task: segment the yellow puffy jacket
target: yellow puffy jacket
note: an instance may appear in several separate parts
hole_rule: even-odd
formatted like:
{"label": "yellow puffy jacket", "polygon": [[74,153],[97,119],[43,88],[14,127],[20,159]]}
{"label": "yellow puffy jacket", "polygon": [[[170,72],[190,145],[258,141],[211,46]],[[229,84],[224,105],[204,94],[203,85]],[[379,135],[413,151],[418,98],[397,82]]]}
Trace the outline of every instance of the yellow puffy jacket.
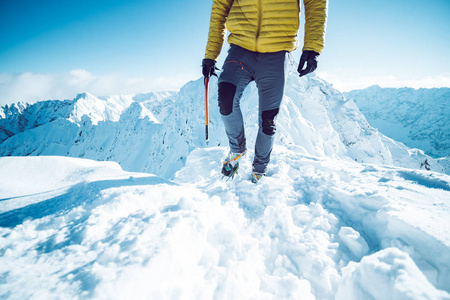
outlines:
{"label": "yellow puffy jacket", "polygon": [[[229,44],[235,44],[248,50],[261,53],[283,51],[281,50],[292,51],[298,47],[298,37],[300,5],[299,0],[213,0],[208,40],[205,58],[216,60],[220,54],[227,28],[230,32],[228,39]],[[327,0],[304,0],[306,22],[305,27],[304,50],[312,50],[320,54],[324,46],[324,38],[327,14]]]}

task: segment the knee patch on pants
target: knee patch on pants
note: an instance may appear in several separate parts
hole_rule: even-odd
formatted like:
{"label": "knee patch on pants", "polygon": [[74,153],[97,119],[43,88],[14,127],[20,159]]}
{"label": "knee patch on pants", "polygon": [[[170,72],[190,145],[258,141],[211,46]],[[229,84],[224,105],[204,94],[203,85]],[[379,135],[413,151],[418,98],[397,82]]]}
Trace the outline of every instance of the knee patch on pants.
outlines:
{"label": "knee patch on pants", "polygon": [[218,100],[220,109],[220,113],[225,116],[231,114],[232,110],[234,97],[236,92],[236,87],[235,85],[228,82],[220,82],[218,88]]}
{"label": "knee patch on pants", "polygon": [[267,135],[274,135],[274,134],[276,130],[275,122],[274,120],[279,111],[279,108],[271,110],[265,111],[262,112],[262,131]]}

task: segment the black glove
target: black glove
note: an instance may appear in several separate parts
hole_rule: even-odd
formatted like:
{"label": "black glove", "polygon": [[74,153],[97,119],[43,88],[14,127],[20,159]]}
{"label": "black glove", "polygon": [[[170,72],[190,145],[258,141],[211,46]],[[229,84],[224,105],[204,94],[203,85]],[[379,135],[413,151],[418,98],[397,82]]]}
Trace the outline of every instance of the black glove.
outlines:
{"label": "black glove", "polygon": [[217,76],[215,73],[216,67],[215,68],[216,61],[211,59],[203,59],[202,64],[202,72],[204,77],[207,78],[211,77],[212,75]]}
{"label": "black glove", "polygon": [[[317,67],[319,53],[309,50],[304,50],[302,54],[300,60],[298,71],[300,74],[299,76],[301,77],[305,75],[315,71]],[[304,66],[305,62],[306,62],[306,68],[304,69],[303,70]]]}

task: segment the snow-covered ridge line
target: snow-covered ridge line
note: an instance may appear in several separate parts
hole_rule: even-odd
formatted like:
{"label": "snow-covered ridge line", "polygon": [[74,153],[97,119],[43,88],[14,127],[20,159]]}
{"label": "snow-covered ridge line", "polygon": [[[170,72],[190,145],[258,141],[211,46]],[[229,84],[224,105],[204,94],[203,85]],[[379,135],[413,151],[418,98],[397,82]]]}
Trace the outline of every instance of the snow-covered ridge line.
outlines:
{"label": "snow-covered ridge line", "polygon": [[[0,108],[0,126],[11,133],[15,134],[38,127],[59,119],[63,119],[68,120],[74,123],[80,123],[83,116],[87,116],[93,124],[98,124],[99,121],[118,121],[123,110],[130,105],[133,101],[131,96],[111,96],[100,99],[88,93],[80,93],[72,100],[54,100],[40,101],[32,105],[20,102],[5,106]],[[4,140],[0,138],[0,142]]]}
{"label": "snow-covered ridge line", "polygon": [[[228,150],[218,110],[211,102],[210,147],[204,145],[203,80],[189,82],[179,92],[98,98],[89,94],[79,94],[75,100],[53,101],[4,109],[0,124],[8,136],[0,145],[0,156],[32,156],[28,157],[0,157],[0,297],[32,298],[37,295],[49,298],[181,298],[210,299],[214,298],[271,299],[385,299],[391,297],[411,299],[450,299],[450,231],[449,214],[450,176],[433,171],[442,171],[438,162],[417,149],[411,149],[385,136],[369,125],[354,103],[318,77],[299,78],[294,71],[288,78],[285,97],[279,117],[277,139],[268,173],[256,187],[248,179],[251,169],[252,149],[257,129],[257,90],[253,84],[248,87],[241,102],[246,124],[249,150],[241,165],[237,178],[232,181],[221,181],[220,162]],[[211,86],[211,99],[218,99],[215,78]]]}
{"label": "snow-covered ridge line", "polygon": [[361,90],[356,90],[343,94],[348,98],[354,100],[371,125],[377,128],[384,134],[411,147],[419,148],[423,150],[428,154],[436,158],[443,157],[450,155],[450,88],[412,89],[414,88],[382,88],[378,86],[374,86]]}
{"label": "snow-covered ridge line", "polygon": [[[154,93],[131,96],[113,96],[101,99],[86,93],[78,95],[74,100],[40,102],[19,109],[13,106],[3,109],[4,118],[0,118],[0,133],[4,140],[0,145],[0,156],[43,155],[58,155],[116,161],[126,170],[152,173],[170,179],[184,164],[188,155],[192,150],[206,146],[204,142],[204,91],[203,80],[188,82],[178,93]],[[326,82],[315,76],[299,78],[293,70],[288,77],[283,105],[277,120],[277,143],[283,145],[298,145],[303,153],[316,156],[327,156],[367,163],[394,165],[419,169],[428,168],[442,173],[443,167],[419,150],[413,150],[381,134],[369,125],[354,103]],[[253,147],[257,129],[257,89],[252,83],[244,93],[241,104],[245,120],[249,149]],[[222,146],[227,144],[219,113],[216,107],[217,91],[216,78],[211,81],[210,145]]]}

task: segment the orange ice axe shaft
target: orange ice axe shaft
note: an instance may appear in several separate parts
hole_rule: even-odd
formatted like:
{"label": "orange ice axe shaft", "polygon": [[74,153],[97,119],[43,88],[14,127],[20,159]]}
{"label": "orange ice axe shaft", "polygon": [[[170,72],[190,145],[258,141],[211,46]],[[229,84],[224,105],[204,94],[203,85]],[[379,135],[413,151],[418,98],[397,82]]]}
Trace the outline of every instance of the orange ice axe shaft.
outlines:
{"label": "orange ice axe shaft", "polygon": [[209,131],[208,133],[209,118],[208,99],[208,91],[209,81],[209,77],[206,77],[205,80],[205,132],[206,142],[208,145],[209,141]]}

